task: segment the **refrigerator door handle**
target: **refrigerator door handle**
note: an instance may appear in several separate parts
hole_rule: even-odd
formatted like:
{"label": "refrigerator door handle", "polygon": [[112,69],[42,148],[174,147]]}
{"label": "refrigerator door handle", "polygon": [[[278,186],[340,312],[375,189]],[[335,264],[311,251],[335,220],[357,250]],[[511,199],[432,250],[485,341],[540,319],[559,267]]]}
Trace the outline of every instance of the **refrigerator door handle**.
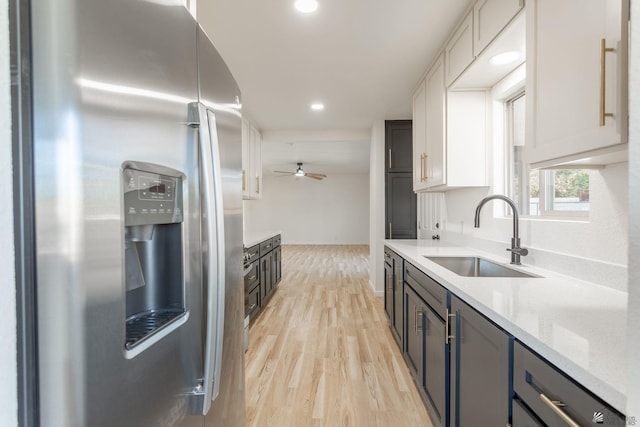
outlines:
{"label": "refrigerator door handle", "polygon": [[206,216],[203,221],[203,226],[206,230],[208,248],[206,261],[207,265],[206,287],[208,296],[207,300],[205,358],[203,389],[204,397],[202,412],[206,416],[213,400],[219,395],[223,342],[225,289],[225,248],[221,169],[218,135],[215,114],[200,103],[193,103],[190,124],[199,127],[199,147],[204,191],[202,191],[204,209]]}

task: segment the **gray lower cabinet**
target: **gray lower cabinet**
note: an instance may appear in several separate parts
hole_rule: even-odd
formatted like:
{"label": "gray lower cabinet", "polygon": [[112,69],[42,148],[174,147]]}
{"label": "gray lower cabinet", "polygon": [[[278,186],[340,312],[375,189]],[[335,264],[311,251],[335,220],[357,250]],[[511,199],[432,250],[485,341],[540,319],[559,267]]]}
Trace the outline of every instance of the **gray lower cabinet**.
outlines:
{"label": "gray lower cabinet", "polygon": [[436,425],[442,426],[446,425],[447,416],[446,407],[446,392],[448,389],[446,382],[446,375],[449,365],[449,346],[445,342],[445,323],[427,304],[422,314],[424,323],[425,347],[424,360],[425,368],[424,389],[427,397],[432,406],[432,416],[435,420]]}
{"label": "gray lower cabinet", "polygon": [[538,355],[517,341],[514,346],[514,374],[513,381],[517,404],[520,409],[526,410],[528,415],[535,420],[540,420],[538,424],[532,424],[531,420],[524,421],[521,413],[516,414],[514,402],[514,415],[513,420],[514,426],[535,426],[564,427],[568,425],[578,425],[582,426],[591,425],[618,426],[627,424],[624,416],[580,386]]}
{"label": "gray lower cabinet", "polygon": [[386,248],[384,254],[385,258],[384,267],[385,271],[384,286],[384,302],[385,312],[389,320],[392,332],[399,346],[403,347],[403,269],[404,262],[403,258]]}
{"label": "gray lower cabinet", "polygon": [[544,424],[540,421],[537,418],[526,406],[520,399],[513,399],[512,420],[512,427],[544,427]]}
{"label": "gray lower cabinet", "polygon": [[270,251],[267,255],[261,256],[260,261],[260,275],[261,297],[261,301],[266,301],[267,297],[271,294],[273,284],[272,283],[272,277],[271,273],[272,265],[272,254]]}
{"label": "gray lower cabinet", "polygon": [[272,289],[275,289],[281,280],[282,275],[281,268],[282,259],[281,258],[281,248],[282,247],[278,246],[273,248],[272,255],[273,253],[272,262],[272,267],[271,271],[272,275]]}
{"label": "gray lower cabinet", "polygon": [[452,337],[451,342],[450,397],[450,425],[455,427],[478,426],[506,426],[509,422],[509,410],[511,398],[510,385],[510,336],[505,333],[457,297],[451,296],[451,311],[454,316],[450,324]]}
{"label": "gray lower cabinet", "polygon": [[385,254],[384,270],[385,274],[384,279],[384,305],[385,313],[391,325],[393,322],[393,311],[394,307],[393,300],[393,258],[390,251],[385,250]]}
{"label": "gray lower cabinet", "polygon": [[447,291],[441,286],[411,264],[405,261],[404,266],[404,285],[405,302],[404,319],[405,327],[404,336],[405,348],[405,359],[424,400],[428,407],[434,426],[446,426],[448,418],[447,413],[447,392],[449,388],[447,382],[447,376],[449,368],[449,346],[446,341],[445,322],[443,318],[447,311]]}
{"label": "gray lower cabinet", "polygon": [[405,300],[405,322],[406,328],[404,332],[405,342],[405,359],[412,375],[421,392],[424,387],[424,347],[425,343],[423,329],[423,315],[425,308],[425,304],[415,291],[411,287],[407,286],[404,290]]}
{"label": "gray lower cabinet", "polygon": [[245,313],[249,315],[252,321],[261,310],[266,305],[282,278],[282,255],[280,243],[281,241],[280,234],[272,238],[267,239],[258,244],[246,250],[246,255],[250,262],[249,267],[245,267]]}
{"label": "gray lower cabinet", "polygon": [[403,310],[403,304],[404,296],[403,292],[404,284],[403,274],[404,266],[404,262],[403,258],[393,252],[393,310],[392,331],[394,332],[397,341],[401,348],[403,347],[403,325],[404,321]]}

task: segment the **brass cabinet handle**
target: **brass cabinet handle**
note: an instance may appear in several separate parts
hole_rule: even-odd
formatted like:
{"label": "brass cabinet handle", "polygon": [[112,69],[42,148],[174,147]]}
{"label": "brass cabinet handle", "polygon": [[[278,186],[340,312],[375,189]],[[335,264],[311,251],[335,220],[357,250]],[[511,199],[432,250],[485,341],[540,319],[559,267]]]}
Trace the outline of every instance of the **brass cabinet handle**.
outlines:
{"label": "brass cabinet handle", "polygon": [[260,192],[260,180],[259,176],[256,176],[256,193],[259,194]]}
{"label": "brass cabinet handle", "polygon": [[599,126],[605,126],[605,117],[611,117],[615,116],[611,113],[605,113],[605,106],[606,84],[605,80],[606,74],[606,52],[615,52],[615,48],[606,48],[606,41],[603,37],[601,40],[600,53],[601,51],[600,66],[600,109],[599,120],[600,118]]}
{"label": "brass cabinet handle", "polygon": [[455,335],[451,334],[450,331],[450,325],[449,318],[456,317],[456,314],[454,314],[450,313],[448,308],[446,309],[445,320],[445,344],[449,344],[451,339],[455,339]]}
{"label": "brass cabinet handle", "polygon": [[392,151],[390,147],[388,150],[388,157],[389,169],[392,169]]}
{"label": "brass cabinet handle", "polygon": [[243,168],[242,173],[242,191],[246,191],[246,172]]}
{"label": "brass cabinet handle", "polygon": [[581,426],[577,423],[568,415],[560,408],[567,406],[562,402],[557,400],[553,401],[541,392],[540,399],[557,415],[570,427],[579,427]]}
{"label": "brass cabinet handle", "polygon": [[248,310],[249,312],[256,308],[257,307],[257,303],[256,305],[255,303],[251,305]]}
{"label": "brass cabinet handle", "polygon": [[422,332],[422,327],[421,322],[418,321],[418,319],[422,320],[423,313],[420,309],[416,309],[415,315],[416,329],[416,334],[418,334]]}
{"label": "brass cabinet handle", "polygon": [[422,182],[428,180],[427,171],[427,161],[428,155],[424,153],[421,156],[421,165],[420,163],[421,171],[421,177],[420,181]]}
{"label": "brass cabinet handle", "polygon": [[392,224],[393,223],[389,222],[389,239],[392,239]]}

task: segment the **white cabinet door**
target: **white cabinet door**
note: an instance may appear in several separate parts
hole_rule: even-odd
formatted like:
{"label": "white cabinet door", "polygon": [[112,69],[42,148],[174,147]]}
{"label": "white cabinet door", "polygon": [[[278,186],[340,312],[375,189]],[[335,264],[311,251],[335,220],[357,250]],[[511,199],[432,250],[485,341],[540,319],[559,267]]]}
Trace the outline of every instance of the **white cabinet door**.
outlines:
{"label": "white cabinet door", "polygon": [[445,57],[446,65],[445,69],[446,75],[446,87],[450,86],[465,69],[473,62],[474,58],[473,37],[473,12],[470,12],[458,28],[448,43],[445,49]]}
{"label": "white cabinet door", "polygon": [[262,190],[261,144],[262,140],[260,132],[252,125],[250,121],[243,117],[242,120],[242,189],[243,199],[256,199],[261,198]]}
{"label": "white cabinet door", "polygon": [[432,67],[427,75],[425,80],[426,86],[426,185],[428,188],[446,184],[445,117],[446,97],[444,61],[442,53]]}
{"label": "white cabinet door", "polygon": [[[473,9],[474,23],[473,27],[474,35],[473,53],[476,57],[485,49],[502,30],[521,9],[524,5],[524,0],[478,0]],[[581,11],[578,9],[574,11],[577,21]]]}
{"label": "white cabinet door", "polygon": [[251,179],[251,194],[252,198],[257,199],[261,198],[263,190],[262,185],[262,174],[261,151],[262,138],[260,133],[253,125],[251,128],[251,135],[250,142],[252,155],[251,156],[251,170],[252,174]]}
{"label": "white cabinet door", "polygon": [[426,95],[425,82],[423,79],[413,94],[413,119],[412,123],[413,165],[413,187],[414,193],[426,189],[425,159],[426,153]]}
{"label": "white cabinet door", "polygon": [[591,157],[594,151],[615,146],[627,142],[628,111],[627,104],[627,62],[628,0],[529,0],[527,4],[527,158],[535,167],[555,162],[562,163],[562,158]]}
{"label": "white cabinet door", "polygon": [[248,120],[242,117],[242,139],[241,137],[242,145],[242,194],[244,199],[250,198],[250,186],[249,179],[250,181],[251,159],[250,148],[251,126]]}

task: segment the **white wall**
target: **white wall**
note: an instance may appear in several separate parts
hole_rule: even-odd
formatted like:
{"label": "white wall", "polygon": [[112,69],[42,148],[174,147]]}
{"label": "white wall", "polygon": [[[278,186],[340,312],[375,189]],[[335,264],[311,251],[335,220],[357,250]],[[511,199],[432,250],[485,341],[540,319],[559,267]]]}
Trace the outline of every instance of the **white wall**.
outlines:
{"label": "white wall", "polygon": [[[628,164],[624,162],[607,166],[605,169],[592,171],[590,183],[591,211],[589,221],[552,221],[536,219],[520,219],[520,234],[522,246],[530,249],[530,254],[522,259],[524,263],[539,266],[622,290],[627,290],[628,213],[627,184]],[[491,188],[451,190],[445,194],[447,213],[445,227],[447,239],[488,250],[494,250],[508,259],[508,254],[503,249],[509,246],[512,235],[512,219],[494,217],[495,210],[504,210],[504,202],[493,201],[483,207],[480,229],[473,229],[473,223],[476,205],[484,197],[495,192]]]}
{"label": "white wall", "polygon": [[384,296],[384,267],[383,262],[385,222],[385,126],[383,119],[374,123],[371,134],[370,163],[370,223],[369,227],[370,253],[369,267],[370,273],[370,283],[375,295],[380,297]]}
{"label": "white wall", "polygon": [[11,136],[11,119],[9,59],[8,12],[8,1],[0,0],[0,142],[0,199],[5,202],[0,203],[0,234],[2,241],[0,248],[0,312],[0,341],[3,349],[0,353],[0,426],[17,426],[17,402],[16,333],[14,256],[13,237],[12,173]]}
{"label": "white wall", "polygon": [[630,74],[629,78],[630,98],[630,155],[629,168],[630,172],[629,181],[629,238],[630,242],[629,259],[629,279],[628,326],[627,355],[628,378],[627,391],[627,416],[636,416],[636,420],[640,420],[640,277],[640,47],[640,1],[631,1],[631,14],[632,20],[631,31]]}
{"label": "white wall", "polygon": [[246,236],[269,231],[282,231],[282,244],[369,244],[369,176],[364,174],[358,175],[331,175],[321,181],[305,178],[263,176],[263,198],[259,200],[244,201]]}

